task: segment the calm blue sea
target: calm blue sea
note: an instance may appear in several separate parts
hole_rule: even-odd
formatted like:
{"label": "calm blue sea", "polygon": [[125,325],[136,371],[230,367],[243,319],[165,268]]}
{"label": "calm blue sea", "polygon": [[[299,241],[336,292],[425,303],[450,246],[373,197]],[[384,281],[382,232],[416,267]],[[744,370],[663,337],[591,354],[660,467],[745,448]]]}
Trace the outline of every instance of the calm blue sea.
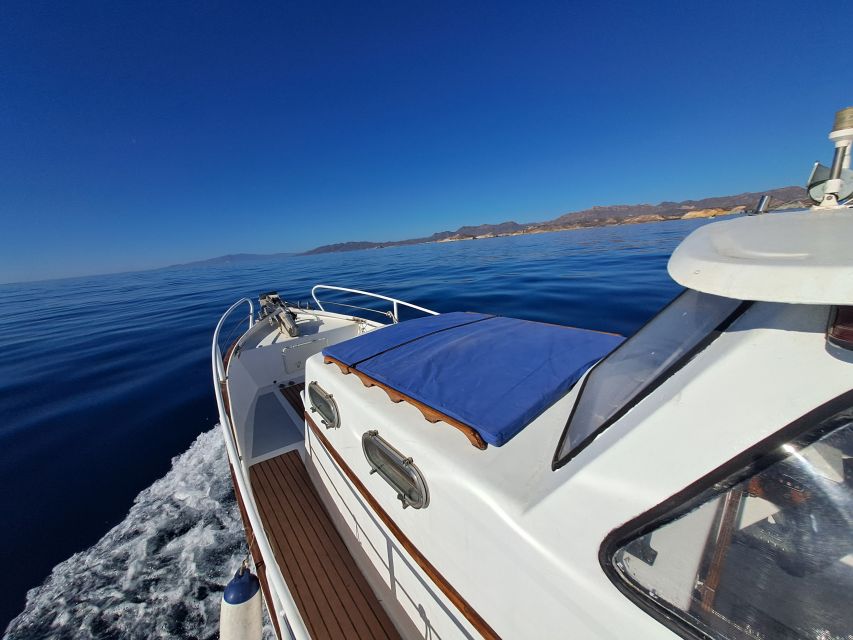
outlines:
{"label": "calm blue sea", "polygon": [[681,239],[705,221],[683,221],[289,258],[243,265],[171,268],[163,270],[0,286],[0,498],[3,586],[0,601],[0,626],[9,638],[88,638],[215,637],[221,585],[239,563],[244,547],[219,434],[211,430],[217,421],[210,371],[210,339],[219,316],[237,298],[276,288],[288,301],[309,300],[312,284],[323,283],[376,291],[441,311],[470,310],[630,334],[680,290],[665,272],[667,257]]}

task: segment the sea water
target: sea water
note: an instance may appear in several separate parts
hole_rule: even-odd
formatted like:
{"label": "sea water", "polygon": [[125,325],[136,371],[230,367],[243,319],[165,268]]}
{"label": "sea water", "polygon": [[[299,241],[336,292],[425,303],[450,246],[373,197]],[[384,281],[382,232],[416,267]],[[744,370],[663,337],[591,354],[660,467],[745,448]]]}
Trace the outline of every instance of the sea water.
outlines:
{"label": "sea water", "polygon": [[[247,553],[219,431],[210,370],[210,342],[218,317],[237,299],[275,288],[287,301],[308,301],[313,284],[322,283],[375,291],[440,311],[470,310],[631,335],[680,289],[666,274],[667,257],[682,238],[706,221],[690,220],[285,258],[241,264],[190,267],[0,286],[0,509],[6,525],[0,529],[3,576],[0,623],[6,638],[216,638],[221,590]],[[238,325],[225,330],[236,338]]]}

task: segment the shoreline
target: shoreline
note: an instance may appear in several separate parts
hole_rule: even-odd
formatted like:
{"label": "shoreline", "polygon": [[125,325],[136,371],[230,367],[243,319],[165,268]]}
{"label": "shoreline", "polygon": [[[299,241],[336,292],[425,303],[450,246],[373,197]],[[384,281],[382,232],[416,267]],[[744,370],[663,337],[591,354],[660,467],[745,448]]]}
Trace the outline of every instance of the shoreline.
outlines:
{"label": "shoreline", "polygon": [[[424,243],[442,243],[527,235],[595,228],[651,223],[707,218],[707,219],[738,214],[746,211],[746,206],[738,206],[731,209],[706,209],[689,211],[679,217],[666,217],[658,215],[642,215],[613,221],[605,220],[598,224],[579,224],[555,226],[534,226],[518,231],[504,232],[465,236],[456,236],[435,240],[431,240]],[[390,245],[373,247],[379,249],[398,245]],[[330,251],[326,253],[345,252],[341,251]]]}

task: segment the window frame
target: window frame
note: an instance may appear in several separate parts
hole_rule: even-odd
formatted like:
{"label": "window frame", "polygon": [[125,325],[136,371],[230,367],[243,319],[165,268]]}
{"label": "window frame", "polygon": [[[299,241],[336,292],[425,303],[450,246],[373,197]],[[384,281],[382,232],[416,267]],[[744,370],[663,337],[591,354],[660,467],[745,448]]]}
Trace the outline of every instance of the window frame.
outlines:
{"label": "window frame", "polygon": [[[370,474],[376,473],[380,477],[397,493],[396,497],[400,500],[403,509],[410,507],[414,509],[424,509],[429,505],[430,499],[428,487],[424,476],[411,457],[405,456],[380,435],[378,430],[367,430],[361,437],[363,455],[371,469]],[[410,478],[414,487],[421,493],[422,499],[417,502],[412,502],[406,494],[372,458],[368,452],[368,445],[384,450],[384,454],[399,468],[403,475]]]}
{"label": "window frame", "polygon": [[645,385],[642,389],[632,396],[609,418],[605,421],[583,441],[573,448],[565,455],[560,458],[560,453],[588,383],[594,371],[627,345],[641,332],[669,310],[687,293],[696,290],[684,289],[664,306],[661,310],[645,323],[631,336],[610,353],[591,367],[584,377],[571,411],[559,438],[551,464],[552,471],[556,471],[564,466],[588,447],[607,429],[615,423],[712,343],[752,306],[753,301],[743,301],[725,318],[691,349],[685,352],[682,356]]}
{"label": "window frame", "polygon": [[822,437],[831,429],[831,424],[818,429],[821,423],[853,405],[853,390],[849,390],[817,407],[732,458],[657,505],[610,532],[599,547],[598,560],[603,572],[618,590],[642,610],[682,637],[692,640],[714,640],[713,636],[708,635],[685,619],[626,580],[614,566],[612,560],[618,550],[633,541],[677,520],[704,503],[703,496],[710,488],[717,488],[720,495],[772,465],[787,458],[789,454],[782,449],[782,445],[791,444],[799,449],[808,446]]}
{"label": "window frame", "polygon": [[[328,429],[333,428],[338,429],[341,425],[341,416],[340,409],[332,394],[328,392],[316,381],[311,381],[306,388],[306,393],[310,411],[317,413],[320,418],[320,422]],[[312,390],[314,390],[325,399],[334,412],[334,420],[328,422],[325,416],[318,406],[314,402],[312,395]]]}

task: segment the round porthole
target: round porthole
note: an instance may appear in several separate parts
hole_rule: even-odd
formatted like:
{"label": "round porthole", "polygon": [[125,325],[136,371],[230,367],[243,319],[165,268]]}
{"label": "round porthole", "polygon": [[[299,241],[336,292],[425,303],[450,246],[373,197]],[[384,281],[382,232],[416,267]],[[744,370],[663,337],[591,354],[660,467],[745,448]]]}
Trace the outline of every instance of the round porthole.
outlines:
{"label": "round porthole", "polygon": [[319,414],[322,424],[327,428],[338,428],[340,425],[340,416],[337,404],[331,395],[319,386],[318,382],[311,382],[308,386],[308,396],[310,404],[310,410]]}

